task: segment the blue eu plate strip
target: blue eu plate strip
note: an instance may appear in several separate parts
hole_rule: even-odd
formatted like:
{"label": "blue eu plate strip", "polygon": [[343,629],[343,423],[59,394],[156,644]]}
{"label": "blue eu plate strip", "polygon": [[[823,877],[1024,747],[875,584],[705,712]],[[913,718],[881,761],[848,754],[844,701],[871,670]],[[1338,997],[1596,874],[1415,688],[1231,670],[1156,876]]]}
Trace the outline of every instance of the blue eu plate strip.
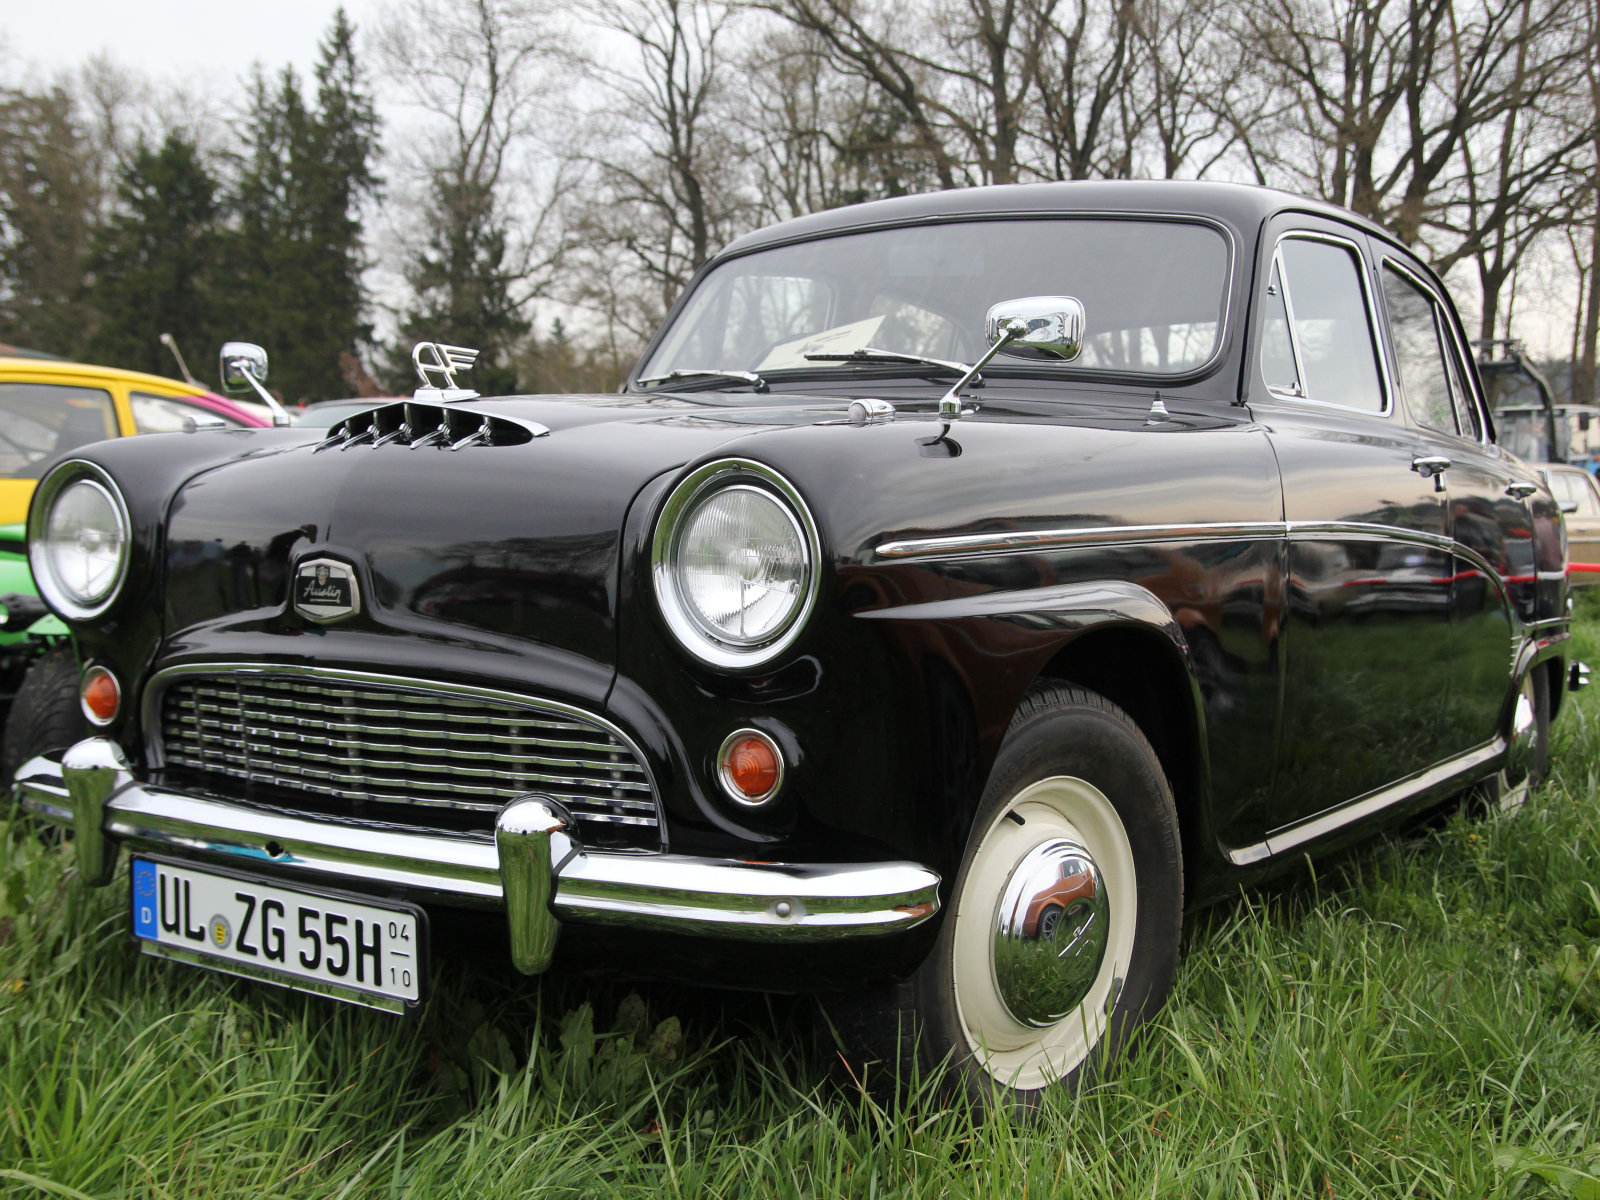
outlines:
{"label": "blue eu plate strip", "polygon": [[136,937],[158,939],[157,910],[157,865],[153,862],[134,858],[131,864],[133,904],[133,932]]}

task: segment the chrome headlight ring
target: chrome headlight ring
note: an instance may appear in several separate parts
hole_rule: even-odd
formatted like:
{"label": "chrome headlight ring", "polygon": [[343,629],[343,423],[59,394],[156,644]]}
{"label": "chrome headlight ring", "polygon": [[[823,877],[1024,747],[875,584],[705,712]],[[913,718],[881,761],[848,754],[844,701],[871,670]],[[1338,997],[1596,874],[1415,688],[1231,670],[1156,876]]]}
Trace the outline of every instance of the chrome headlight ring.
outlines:
{"label": "chrome headlight ring", "polygon": [[[115,482],[100,466],[81,460],[69,460],[56,466],[40,481],[30,508],[27,528],[29,564],[36,586],[44,599],[57,614],[68,619],[90,620],[107,611],[117,601],[127,576],[130,552],[131,524],[125,500]],[[87,500],[100,500],[108,511],[117,542],[117,560],[108,582],[86,593],[68,586],[59,576],[52,552],[50,529],[57,506],[70,491],[78,486],[91,490]]]}
{"label": "chrome headlight ring", "polygon": [[[706,664],[727,669],[753,668],[770,662],[791,645],[800,634],[814,606],[819,584],[820,540],[815,522],[799,492],[782,475],[761,463],[744,459],[723,459],[699,467],[682,480],[668,496],[657,519],[652,542],[652,578],[658,606],[669,629],[688,652]],[[757,491],[773,501],[792,525],[805,559],[795,602],[779,624],[759,641],[742,644],[721,636],[703,620],[699,619],[683,592],[679,556],[684,531],[706,503],[735,488]]]}

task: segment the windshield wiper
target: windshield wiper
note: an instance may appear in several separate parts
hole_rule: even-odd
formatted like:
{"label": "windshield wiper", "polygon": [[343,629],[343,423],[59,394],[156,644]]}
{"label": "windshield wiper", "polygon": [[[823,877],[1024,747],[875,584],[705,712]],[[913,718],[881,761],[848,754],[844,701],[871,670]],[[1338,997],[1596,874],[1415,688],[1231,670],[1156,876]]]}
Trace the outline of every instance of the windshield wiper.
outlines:
{"label": "windshield wiper", "polygon": [[968,364],[918,355],[910,355],[868,347],[845,354],[808,354],[804,356],[808,361],[850,363],[901,363],[931,365],[943,368],[959,375],[964,374],[970,369]]}
{"label": "windshield wiper", "polygon": [[688,368],[673,370],[664,374],[639,378],[636,382],[641,385],[665,382],[673,379],[699,376],[742,380],[753,384],[757,392],[765,392],[769,390],[765,378],[753,372],[730,370]]}

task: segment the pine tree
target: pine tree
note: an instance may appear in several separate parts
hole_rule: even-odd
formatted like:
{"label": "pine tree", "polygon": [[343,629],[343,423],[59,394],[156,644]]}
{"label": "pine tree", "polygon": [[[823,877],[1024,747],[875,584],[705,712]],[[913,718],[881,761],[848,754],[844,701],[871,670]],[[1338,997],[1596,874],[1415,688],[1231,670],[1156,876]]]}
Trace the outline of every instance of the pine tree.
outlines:
{"label": "pine tree", "polygon": [[185,345],[215,345],[219,331],[215,323],[216,293],[212,282],[219,236],[218,184],[203,164],[195,144],[174,130],[154,151],[141,142],[120,175],[117,190],[120,211],[96,232],[89,260],[88,281],[83,294],[98,312],[98,326],[88,341],[86,357],[94,362],[172,376],[176,374],[174,362],[158,340],[162,332],[171,332]]}
{"label": "pine tree", "polygon": [[506,266],[508,234],[490,186],[458,181],[443,172],[434,179],[428,216],[431,235],[405,275],[417,299],[402,321],[392,359],[391,381],[398,386],[416,386],[410,363],[410,346],[423,339],[476,348],[481,352],[470,378],[460,381],[485,395],[506,394],[517,389],[517,372],[511,356],[531,327],[510,293],[514,281]]}
{"label": "pine tree", "polygon": [[226,258],[234,336],[261,343],[272,358],[273,386],[292,401],[334,398],[347,394],[340,355],[354,356],[372,337],[371,325],[364,320],[362,202],[380,189],[374,166],[379,149],[377,116],[354,52],[354,30],[341,8],[323,45],[316,70],[317,106],[308,109],[297,74],[287,68],[273,84],[256,79],[244,135],[250,153],[240,166],[232,202],[237,224],[229,237]]}
{"label": "pine tree", "polygon": [[93,152],[79,124],[71,96],[58,88],[39,94],[16,92],[0,94],[0,341],[72,357],[81,350],[91,316],[79,293],[99,193]]}

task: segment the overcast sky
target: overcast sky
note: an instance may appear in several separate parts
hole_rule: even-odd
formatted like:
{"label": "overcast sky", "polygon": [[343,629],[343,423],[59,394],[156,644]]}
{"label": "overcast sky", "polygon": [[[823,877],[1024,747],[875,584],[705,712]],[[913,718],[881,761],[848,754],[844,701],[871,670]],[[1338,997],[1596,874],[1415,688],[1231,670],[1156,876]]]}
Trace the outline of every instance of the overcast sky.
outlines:
{"label": "overcast sky", "polygon": [[[290,62],[305,76],[316,60],[318,40],[324,35],[339,4],[332,0],[0,0],[0,38],[13,67],[31,63],[47,74],[77,65],[102,50],[120,63],[161,79],[199,78],[233,90],[254,61],[272,70]],[[352,21],[363,28],[379,9],[378,0],[347,0],[344,6]]]}

